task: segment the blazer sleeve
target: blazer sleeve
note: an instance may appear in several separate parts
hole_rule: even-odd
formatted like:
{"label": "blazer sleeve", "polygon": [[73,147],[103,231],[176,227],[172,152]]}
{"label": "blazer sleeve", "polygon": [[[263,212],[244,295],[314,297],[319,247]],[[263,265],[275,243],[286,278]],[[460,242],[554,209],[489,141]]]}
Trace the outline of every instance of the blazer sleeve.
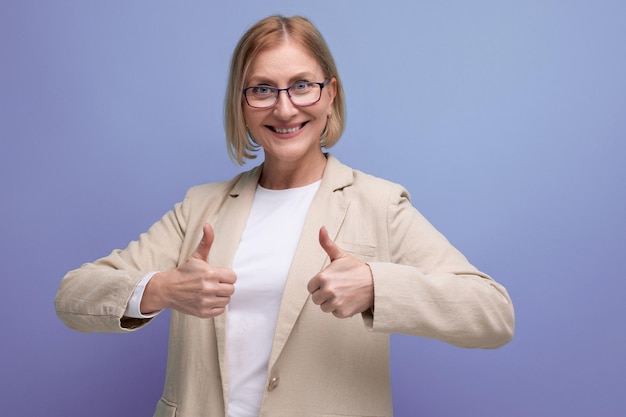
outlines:
{"label": "blazer sleeve", "polygon": [[387,240],[380,243],[388,248],[390,262],[368,262],[374,278],[375,296],[373,320],[368,320],[373,331],[408,334],[437,339],[462,347],[485,348],[498,348],[512,339],[514,330],[514,312],[512,302],[505,288],[470,264],[466,258],[412,206],[408,192],[396,184],[389,192],[387,201],[386,232],[377,239]]}
{"label": "blazer sleeve", "polygon": [[61,282],[55,300],[55,306],[58,317],[70,328],[84,332],[125,332],[139,328],[148,323],[151,319],[137,319],[123,316],[129,300],[137,284],[150,272],[172,270],[178,263],[189,217],[188,208],[189,193],[183,201],[165,215],[137,240],[132,242],[123,250],[115,250],[108,256],[86,264],[75,270],[68,272]]}

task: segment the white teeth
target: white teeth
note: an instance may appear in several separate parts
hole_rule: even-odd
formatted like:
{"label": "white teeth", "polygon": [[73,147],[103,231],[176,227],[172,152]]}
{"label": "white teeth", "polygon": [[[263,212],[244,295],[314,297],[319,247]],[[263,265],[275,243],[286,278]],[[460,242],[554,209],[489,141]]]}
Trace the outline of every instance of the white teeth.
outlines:
{"label": "white teeth", "polygon": [[277,133],[284,134],[292,133],[298,131],[301,127],[302,126],[298,126],[291,128],[287,129],[275,128],[274,129]]}

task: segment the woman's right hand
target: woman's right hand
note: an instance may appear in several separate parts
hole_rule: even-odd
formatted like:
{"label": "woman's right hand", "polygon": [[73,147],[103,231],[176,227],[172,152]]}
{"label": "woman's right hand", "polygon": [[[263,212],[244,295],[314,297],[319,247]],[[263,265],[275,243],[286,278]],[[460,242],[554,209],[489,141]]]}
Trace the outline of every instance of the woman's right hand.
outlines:
{"label": "woman's right hand", "polygon": [[205,224],[203,229],[204,233],[201,241],[196,249],[182,265],[168,272],[161,272],[154,275],[145,288],[140,307],[142,314],[150,314],[167,308],[171,308],[183,313],[203,318],[215,317],[223,313],[235,289],[236,275],[232,269],[214,267],[207,262],[210,249],[214,239],[214,233],[210,224]]}

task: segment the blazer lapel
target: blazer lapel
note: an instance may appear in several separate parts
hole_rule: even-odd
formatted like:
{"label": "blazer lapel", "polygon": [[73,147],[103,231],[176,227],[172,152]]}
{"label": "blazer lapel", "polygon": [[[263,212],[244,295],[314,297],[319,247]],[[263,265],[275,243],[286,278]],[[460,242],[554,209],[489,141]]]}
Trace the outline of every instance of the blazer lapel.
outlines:
{"label": "blazer lapel", "polygon": [[273,366],[280,354],[309,296],[307,289],[308,281],[324,267],[328,260],[328,256],[319,244],[319,231],[322,226],[326,227],[331,238],[335,239],[343,222],[350,203],[342,191],[345,187],[350,185],[354,177],[351,169],[340,162],[329,154],[327,164],[319,190],[313,200],[306,219],[298,246],[291,265],[281,303],[269,364],[269,370]]}
{"label": "blazer lapel", "polygon": [[[234,185],[221,210],[214,225],[215,241],[209,253],[209,263],[223,267],[231,268],[235,253],[247,222],[262,168],[259,166],[243,174],[240,180]],[[222,382],[226,388],[228,384],[228,378],[226,354],[226,332],[227,312],[214,318],[214,321]],[[224,389],[225,402],[228,390]]]}

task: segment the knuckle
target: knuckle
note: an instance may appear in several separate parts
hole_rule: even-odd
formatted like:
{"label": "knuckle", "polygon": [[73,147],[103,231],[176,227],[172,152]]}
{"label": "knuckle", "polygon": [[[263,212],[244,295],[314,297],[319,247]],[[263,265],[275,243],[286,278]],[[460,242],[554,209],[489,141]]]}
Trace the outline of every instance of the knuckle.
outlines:
{"label": "knuckle", "polygon": [[212,299],[208,298],[202,298],[199,303],[198,307],[197,307],[199,311],[203,314],[205,314],[215,307],[217,307],[215,303]]}
{"label": "knuckle", "polygon": [[345,305],[342,305],[333,311],[333,315],[338,318],[345,319],[343,318],[348,318],[352,317],[355,313],[352,311],[350,307]]}
{"label": "knuckle", "polygon": [[214,308],[210,309],[204,309],[199,312],[198,316],[201,318],[210,318],[214,317],[219,314],[219,309],[217,308]]}
{"label": "knuckle", "polygon": [[201,287],[200,291],[204,294],[212,294],[215,292],[216,286],[215,281],[209,277],[204,277],[201,282]]}
{"label": "knuckle", "polygon": [[233,295],[235,293],[235,289],[234,285],[229,285],[231,284],[227,285],[226,284],[224,291],[225,295],[229,297]]}
{"label": "knuckle", "polygon": [[213,268],[207,267],[203,272],[203,280],[206,282],[211,282],[216,281],[216,272]]}
{"label": "knuckle", "polygon": [[201,318],[211,318],[219,315],[223,313],[225,309],[224,306],[218,305],[212,303],[202,306],[201,309],[200,307],[197,315]]}
{"label": "knuckle", "polygon": [[317,277],[319,282],[321,286],[327,285],[332,279],[332,274],[326,270],[324,270],[320,272]]}
{"label": "knuckle", "polygon": [[331,313],[337,318],[338,318],[342,319],[350,317],[350,315],[345,313],[344,311],[340,310],[336,310]]}
{"label": "knuckle", "polygon": [[322,311],[327,313],[332,312],[335,310],[335,305],[330,301],[323,303],[319,306],[321,307]]}
{"label": "knuckle", "polygon": [[210,318],[212,317],[209,311],[202,310],[198,312],[197,316],[200,318],[207,319],[205,318]]}

